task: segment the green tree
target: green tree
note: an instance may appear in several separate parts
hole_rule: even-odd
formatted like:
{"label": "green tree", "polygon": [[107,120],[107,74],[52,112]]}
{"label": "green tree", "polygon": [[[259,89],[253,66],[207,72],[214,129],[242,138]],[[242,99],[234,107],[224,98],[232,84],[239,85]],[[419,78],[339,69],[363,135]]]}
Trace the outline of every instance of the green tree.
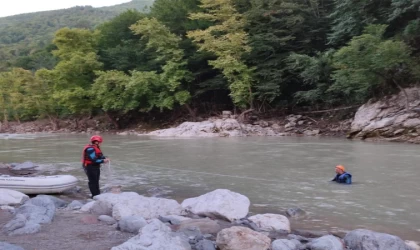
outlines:
{"label": "green tree", "polygon": [[328,90],[333,83],[331,76],[333,69],[333,59],[334,51],[330,50],[323,53],[319,52],[314,56],[310,56],[302,54],[291,54],[287,60],[288,70],[295,72],[304,84],[304,89],[295,93],[296,103],[306,103],[312,105],[320,105],[342,103],[342,99],[329,93]]}
{"label": "green tree", "polygon": [[346,98],[354,102],[358,103],[362,102],[378,93],[388,94],[391,91],[395,91],[395,89],[402,89],[403,86],[409,84],[417,77],[418,69],[418,63],[410,57],[411,50],[404,42],[396,40],[387,40],[383,38],[387,25],[369,25],[365,30],[363,35],[354,37],[347,45],[336,52],[334,56],[334,66],[336,69],[333,74],[333,78],[335,82],[329,89],[329,91],[344,94]]}
{"label": "green tree", "polygon": [[31,94],[28,100],[28,104],[37,109],[38,118],[42,118],[47,117],[49,120],[54,130],[59,130],[59,118],[63,111],[63,107],[59,104],[60,100],[58,100],[54,94],[55,84],[56,79],[55,72],[51,70],[43,69],[39,69],[35,74],[35,80],[28,86],[28,90]]}
{"label": "green tree", "polygon": [[387,21],[391,3],[391,0],[360,0],[356,1],[352,0],[335,0],[334,6],[335,6],[333,13],[331,13],[332,27],[329,37],[330,43],[334,45],[343,45],[349,41],[354,36],[361,35],[366,25],[373,24],[383,24]]}
{"label": "green tree", "polygon": [[[154,18],[146,18],[131,27],[131,28],[135,34],[142,35],[142,39],[147,40],[147,48],[155,51],[157,54],[156,60],[165,63],[157,73],[159,74],[160,82],[161,89],[157,100],[151,101],[157,107],[161,109],[165,108],[172,109],[174,104],[178,103],[181,105],[187,104],[190,98],[190,94],[182,85],[183,82],[187,82],[191,80],[191,74],[186,67],[187,63],[184,57],[184,51],[180,47],[181,38],[177,37],[175,34],[171,33],[169,29]],[[137,74],[138,78],[142,74]]]}
{"label": "green tree", "polygon": [[71,113],[76,115],[90,113],[92,109],[92,105],[90,95],[90,89],[95,77],[94,71],[101,69],[102,65],[97,59],[95,47],[97,41],[95,34],[87,30],[77,29],[72,29],[64,28],[56,33],[54,43],[58,49],[52,52],[61,60],[49,74],[43,73],[47,76],[52,78],[47,81],[54,81],[54,91],[53,95],[56,100],[59,100],[59,104],[65,107]]}
{"label": "green tree", "polygon": [[7,72],[0,73],[0,88],[1,92],[0,99],[0,105],[3,116],[4,123],[7,125],[10,116],[11,117],[20,122],[22,118],[26,118],[30,117],[34,114],[35,110],[29,105],[27,100],[32,92],[28,91],[28,86],[34,82],[34,77],[32,72],[19,68],[13,68],[11,71]]}
{"label": "green tree", "polygon": [[251,48],[248,44],[248,35],[244,30],[246,20],[235,8],[232,0],[222,1],[224,0],[202,0],[200,7],[205,11],[200,13],[191,14],[191,19],[196,20],[206,20],[215,24],[204,30],[197,30],[188,32],[188,37],[192,39],[199,47],[199,51],[208,51],[214,53],[218,58],[208,63],[215,68],[221,70],[224,76],[228,81],[232,99],[235,104],[242,107],[248,106],[253,108],[253,94],[252,90],[253,76],[252,77],[253,69],[247,66],[243,59],[244,55],[250,52]]}

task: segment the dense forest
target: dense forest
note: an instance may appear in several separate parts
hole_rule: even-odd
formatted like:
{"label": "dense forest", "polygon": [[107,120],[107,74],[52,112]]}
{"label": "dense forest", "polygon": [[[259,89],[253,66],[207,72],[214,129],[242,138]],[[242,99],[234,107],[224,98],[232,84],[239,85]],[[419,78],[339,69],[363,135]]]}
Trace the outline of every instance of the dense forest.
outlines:
{"label": "dense forest", "polygon": [[[33,40],[40,49],[26,51],[24,56],[10,62],[0,75],[0,107],[4,122],[11,120],[30,120],[48,117],[53,124],[62,117],[78,117],[106,114],[116,127],[125,126],[130,118],[153,114],[181,112],[193,119],[201,113],[229,108],[239,112],[251,109],[262,112],[295,108],[313,110],[360,104],[371,98],[378,98],[418,83],[420,76],[419,54],[420,50],[420,0],[188,0],[155,0],[149,11],[128,10],[108,21],[96,26],[75,15],[72,27],[64,27],[58,30],[51,41],[43,41],[48,35]],[[101,15],[91,15],[97,22],[101,20]],[[35,32],[34,27],[27,27],[26,33]],[[1,35],[1,39],[20,39],[13,36],[7,38]]]}
{"label": "dense forest", "polygon": [[[0,70],[4,70],[12,66],[18,66],[28,60],[28,56],[36,53],[38,61],[47,60],[46,64],[41,66],[51,67],[54,62],[47,59],[45,51],[40,50],[50,45],[56,31],[63,27],[92,29],[104,22],[109,20],[128,9],[135,9],[141,11],[149,6],[153,5],[153,0],[133,0],[130,2],[109,7],[95,8],[88,6],[77,6],[72,8],[52,11],[47,11],[0,18]],[[37,62],[32,63],[37,64]]]}

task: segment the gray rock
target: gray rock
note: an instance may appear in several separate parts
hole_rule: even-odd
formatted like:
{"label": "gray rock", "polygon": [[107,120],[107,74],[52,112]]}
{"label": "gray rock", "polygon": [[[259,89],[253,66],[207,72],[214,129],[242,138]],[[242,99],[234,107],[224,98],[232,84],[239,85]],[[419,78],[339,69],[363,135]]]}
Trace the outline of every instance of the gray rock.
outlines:
{"label": "gray rock", "polygon": [[293,234],[289,234],[287,237],[287,239],[291,240],[295,240],[303,243],[306,243],[311,241],[311,239],[298,235]]}
{"label": "gray rock", "polygon": [[209,240],[204,239],[204,240],[199,241],[196,245],[196,250],[216,250],[215,243]]}
{"label": "gray rock", "polygon": [[26,215],[27,220],[36,223],[42,224],[49,223],[53,220],[55,213],[55,206],[52,200],[47,197],[35,197],[26,202],[26,203],[22,206],[15,210],[17,214],[22,214]]}
{"label": "gray rock", "polygon": [[298,241],[294,240],[283,239],[279,239],[272,242],[272,250],[298,250],[301,244]]}
{"label": "gray rock", "polygon": [[41,228],[40,224],[51,223],[54,217],[56,208],[53,202],[50,198],[46,197],[35,197],[26,202],[23,206],[20,207],[15,210],[15,217],[8,223],[2,229],[9,235],[13,235],[30,234],[38,232]]}
{"label": "gray rock", "polygon": [[172,232],[170,228],[157,219],[152,219],[150,223],[142,228],[140,233],[130,239],[126,242],[118,246],[112,248],[111,250],[159,250],[163,249],[168,250],[191,250],[191,247],[186,239],[178,236]]}
{"label": "gray rock", "polygon": [[217,234],[221,229],[220,225],[215,221],[207,218],[205,219],[194,219],[188,220],[181,222],[180,226],[180,230],[187,229],[191,229],[198,228],[201,233],[206,234]]}
{"label": "gray rock", "polygon": [[298,207],[294,207],[296,208],[291,208],[287,209],[286,214],[289,218],[298,219],[298,218],[302,218],[306,216],[306,212],[300,208]]}
{"label": "gray rock", "polygon": [[98,220],[103,222],[109,225],[113,225],[114,224],[118,222],[113,218],[109,216],[105,215],[100,215],[98,218]]}
{"label": "gray rock", "polygon": [[37,166],[33,163],[29,161],[27,162],[26,162],[12,166],[12,170],[32,170],[36,168]]}
{"label": "gray rock", "polygon": [[61,208],[66,207],[68,203],[65,201],[61,199],[54,196],[48,195],[39,195],[35,197],[45,197],[51,199],[51,202],[52,200],[56,208]]}
{"label": "gray rock", "polygon": [[39,232],[41,228],[40,224],[35,223],[31,222],[27,222],[24,227],[17,229],[8,234],[10,236],[18,235],[33,234]]}
{"label": "gray rock", "polygon": [[29,197],[26,195],[20,192],[13,190],[0,188],[0,205],[18,205],[22,204],[28,200],[29,200]]}
{"label": "gray rock", "polygon": [[120,231],[132,233],[138,233],[140,229],[147,225],[147,223],[145,219],[143,217],[139,216],[130,216],[128,217],[123,217],[118,223],[118,227]]}
{"label": "gray rock", "polygon": [[90,210],[91,213],[97,215],[107,215],[112,216],[113,208],[112,204],[110,202],[103,200],[99,200],[94,203]]}
{"label": "gray rock", "polygon": [[182,228],[177,231],[177,235],[178,235],[184,238],[189,239],[193,239],[196,241],[204,239],[204,237],[199,228],[194,227],[192,228]]}
{"label": "gray rock", "polygon": [[311,250],[343,250],[346,248],[345,247],[343,243],[340,239],[336,237],[331,235],[328,235],[314,240],[305,246]]}
{"label": "gray rock", "polygon": [[71,202],[67,207],[68,209],[73,210],[78,210],[82,208],[84,204],[82,202],[75,200]]}
{"label": "gray rock", "polygon": [[169,223],[173,225],[180,225],[183,221],[190,220],[192,219],[190,218],[189,218],[177,215],[170,215],[166,216],[159,216],[159,218],[158,219],[165,223]]}
{"label": "gray rock", "polygon": [[14,218],[5,225],[3,227],[3,231],[7,234],[9,234],[15,230],[24,227],[27,221],[25,216],[22,214],[17,214]]}
{"label": "gray rock", "polygon": [[0,249],[3,250],[23,250],[25,249],[21,247],[16,245],[10,244],[6,242],[0,242]]}
{"label": "gray rock", "polygon": [[362,229],[358,229],[350,232],[346,235],[344,239],[345,243],[350,249],[355,250],[411,250],[411,248],[405,244],[405,242],[400,238],[396,236],[391,235],[382,233],[378,233],[373,231]]}

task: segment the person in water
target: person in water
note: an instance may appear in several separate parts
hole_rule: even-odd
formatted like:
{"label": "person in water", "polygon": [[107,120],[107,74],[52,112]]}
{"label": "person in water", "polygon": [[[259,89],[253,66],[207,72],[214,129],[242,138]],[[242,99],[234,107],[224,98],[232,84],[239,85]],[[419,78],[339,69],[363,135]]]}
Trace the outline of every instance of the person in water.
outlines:
{"label": "person in water", "polygon": [[339,165],[335,167],[336,175],[334,179],[331,181],[334,181],[338,183],[345,184],[351,184],[352,182],[352,178],[351,174],[346,172],[344,166],[340,165]]}
{"label": "person in water", "polygon": [[93,198],[95,196],[100,194],[99,182],[100,176],[100,168],[101,164],[109,162],[109,159],[104,156],[100,148],[100,146],[103,141],[102,137],[97,135],[93,135],[90,140],[91,143],[85,146],[83,150],[82,157],[82,161],[84,170],[88,178],[88,185]]}

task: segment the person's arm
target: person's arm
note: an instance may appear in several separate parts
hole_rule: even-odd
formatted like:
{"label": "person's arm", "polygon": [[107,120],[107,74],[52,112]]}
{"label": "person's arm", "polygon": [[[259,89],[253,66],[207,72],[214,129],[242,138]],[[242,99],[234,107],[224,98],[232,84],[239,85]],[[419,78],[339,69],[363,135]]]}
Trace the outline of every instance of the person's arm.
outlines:
{"label": "person's arm", "polygon": [[89,159],[93,162],[99,164],[104,163],[104,159],[100,158],[99,159],[97,155],[96,154],[95,149],[91,147],[90,147],[86,149],[86,153]]}

